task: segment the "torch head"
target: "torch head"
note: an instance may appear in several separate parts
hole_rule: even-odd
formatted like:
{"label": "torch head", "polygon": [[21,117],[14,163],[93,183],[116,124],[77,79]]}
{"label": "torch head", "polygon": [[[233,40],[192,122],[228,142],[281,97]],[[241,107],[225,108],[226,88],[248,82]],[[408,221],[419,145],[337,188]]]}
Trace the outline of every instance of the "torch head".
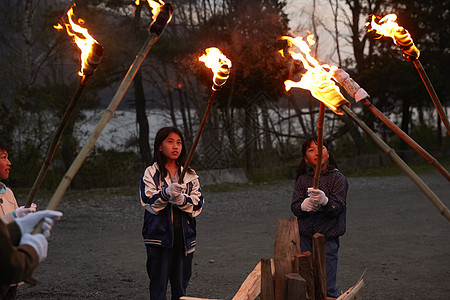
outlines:
{"label": "torch head", "polygon": [[420,56],[420,52],[413,42],[413,41],[408,31],[402,27],[398,30],[395,33],[394,37],[395,39],[395,43],[397,44],[407,60],[409,61],[413,61],[419,57]]}
{"label": "torch head", "polygon": [[172,13],[174,8],[172,4],[168,3],[167,3],[160,7],[160,10],[156,19],[149,27],[149,31],[156,34],[158,36],[162,33],[165,28],[166,24],[171,21]]}
{"label": "torch head", "polygon": [[91,51],[90,51],[85,64],[82,70],[83,75],[87,76],[91,76],[93,75],[101,60],[103,54],[104,48],[98,43],[94,43],[91,48]]}
{"label": "torch head", "polygon": [[222,88],[222,87],[225,83],[229,77],[231,69],[228,64],[224,64],[220,66],[218,70],[214,75],[213,80],[213,85],[212,89],[214,90],[218,90]]}
{"label": "torch head", "polygon": [[412,61],[419,58],[420,52],[415,46],[411,37],[408,31],[404,28],[400,26],[395,22],[398,17],[394,14],[389,14],[382,18],[374,15],[368,16],[371,17],[371,22],[366,22],[367,31],[374,33],[375,38],[380,38],[384,36],[387,36],[392,38],[394,42],[399,48],[402,52],[405,57],[408,61]]}

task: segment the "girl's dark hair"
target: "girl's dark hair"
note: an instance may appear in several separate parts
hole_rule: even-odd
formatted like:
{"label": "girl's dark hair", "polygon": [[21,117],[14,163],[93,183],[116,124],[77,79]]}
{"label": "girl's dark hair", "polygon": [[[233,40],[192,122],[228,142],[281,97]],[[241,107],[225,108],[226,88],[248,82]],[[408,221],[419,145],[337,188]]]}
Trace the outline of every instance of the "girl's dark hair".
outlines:
{"label": "girl's dark hair", "polygon": [[5,144],[1,141],[0,142],[0,150],[7,151],[7,148]]}
{"label": "girl's dark hair", "polygon": [[[180,154],[176,161],[177,165],[180,166],[184,165],[186,157],[185,141],[182,132],[178,128],[174,127],[162,127],[157,133],[155,137],[154,144],[154,153],[153,162],[156,162],[162,174],[163,178],[166,177],[168,172],[165,166],[167,162],[167,158],[163,155],[162,151],[159,151],[159,147],[161,146],[163,141],[168,137],[170,133],[175,133],[179,135],[181,139],[182,145],[182,149]],[[180,172],[180,168],[178,168],[178,172]]]}
{"label": "girl's dark hair", "polygon": [[[301,175],[306,173],[307,169],[307,164],[304,158],[306,154],[307,149],[311,143],[318,143],[318,139],[317,136],[313,136],[308,138],[303,142],[301,149],[302,151],[302,158],[297,169],[297,173],[296,180]],[[337,164],[335,159],[333,155],[329,150],[328,152],[329,154],[328,164],[333,167],[337,168]],[[328,150],[328,146],[325,140],[323,140],[323,146],[325,146]]]}

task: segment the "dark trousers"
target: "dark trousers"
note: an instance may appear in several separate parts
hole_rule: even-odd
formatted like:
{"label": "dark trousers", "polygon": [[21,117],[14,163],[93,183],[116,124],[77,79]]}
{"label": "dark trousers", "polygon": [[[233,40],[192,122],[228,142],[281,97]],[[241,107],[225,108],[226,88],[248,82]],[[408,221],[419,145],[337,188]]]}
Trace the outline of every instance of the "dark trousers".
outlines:
{"label": "dark trousers", "polygon": [[166,248],[151,246],[146,246],[147,252],[147,271],[150,281],[149,285],[150,299],[153,300],[166,300],[167,286],[169,280],[170,280],[172,300],[177,300],[186,294],[186,290],[192,273],[192,265],[193,253],[185,255],[184,247],[172,248]]}
{"label": "dark trousers", "polygon": [[[338,291],[336,285],[337,265],[338,261],[339,237],[333,238],[327,238],[325,245],[326,266],[327,286],[327,296],[330,297],[336,298],[339,296]],[[309,251],[312,253],[312,238],[300,235],[300,247],[302,252]]]}

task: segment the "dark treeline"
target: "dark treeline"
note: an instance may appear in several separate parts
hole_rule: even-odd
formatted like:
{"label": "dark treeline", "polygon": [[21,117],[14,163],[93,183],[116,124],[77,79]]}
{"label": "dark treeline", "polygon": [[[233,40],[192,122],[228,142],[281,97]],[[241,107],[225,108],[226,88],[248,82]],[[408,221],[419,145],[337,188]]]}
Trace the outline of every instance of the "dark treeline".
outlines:
{"label": "dark treeline", "polygon": [[[423,147],[432,152],[448,148],[448,135],[413,64],[405,60],[390,38],[375,39],[367,33],[364,24],[370,14],[382,15],[397,13],[398,23],[409,31],[421,53],[420,59],[444,107],[449,104],[450,52],[449,44],[450,20],[450,1],[356,1],[318,0],[306,5],[302,20],[289,20],[287,13],[289,1],[275,0],[179,0],[171,2],[175,8],[172,20],[150,52],[119,107],[136,112],[136,132],[120,148],[104,149],[96,146],[72,183],[74,188],[135,184],[143,168],[150,163],[152,155],[152,138],[149,134],[149,117],[162,110],[169,120],[168,124],[183,129],[189,148],[194,138],[210,94],[213,73],[197,60],[206,47],[218,47],[233,63],[231,76],[218,94],[193,162],[197,169],[241,167],[248,172],[270,172],[276,175],[280,166],[295,164],[300,155],[299,146],[304,138],[316,132],[318,102],[305,90],[284,91],[284,81],[291,78],[297,79],[301,66],[281,56],[277,51],[286,46],[279,37],[292,34],[290,26],[300,29],[314,33],[318,42],[312,49],[315,56],[323,49],[335,49],[332,57],[316,57],[324,63],[334,64],[346,70],[371,96],[370,101]],[[74,2],[67,1],[31,0],[23,1],[1,0],[0,5],[0,88],[0,139],[7,143],[13,164],[10,180],[18,187],[30,188],[38,173],[56,127],[79,82],[79,51],[68,36],[52,27]],[[77,124],[87,121],[85,111],[104,107],[120,83],[146,37],[152,14],[144,0],[139,7],[132,1],[111,0],[107,1],[81,0],[76,2],[75,16],[83,19],[90,33],[105,49],[101,63],[85,90],[78,110],[64,133],[43,187],[54,188],[79,151],[81,138],[91,133],[78,131]],[[377,147],[345,116],[340,116],[326,110],[324,136],[338,158],[378,152]],[[396,150],[406,150],[408,146],[368,110],[348,97],[359,117]],[[330,13],[325,17],[317,12],[325,7]]]}

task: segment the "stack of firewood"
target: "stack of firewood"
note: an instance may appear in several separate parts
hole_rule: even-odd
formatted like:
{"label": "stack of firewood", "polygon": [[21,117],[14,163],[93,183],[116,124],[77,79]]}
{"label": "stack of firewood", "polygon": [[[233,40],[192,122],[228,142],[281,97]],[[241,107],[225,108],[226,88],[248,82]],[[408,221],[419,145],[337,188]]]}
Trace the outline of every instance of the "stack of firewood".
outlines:
{"label": "stack of firewood", "polygon": [[[298,224],[296,218],[292,218],[288,220],[279,219],[277,225],[274,247],[274,258],[263,258],[244,282],[239,290],[233,298],[233,300],[252,300],[259,296],[261,300],[327,300],[326,285],[325,235],[318,233],[313,236],[313,253],[309,252],[301,252],[299,240]],[[360,299],[363,291],[364,283],[361,277],[356,285],[352,287],[340,296],[337,300],[353,300]]]}
{"label": "stack of firewood", "polygon": [[[262,258],[251,273],[249,274],[232,300],[253,300],[260,296],[260,300],[327,300],[326,286],[325,253],[325,236],[319,233],[313,235],[313,253],[309,252],[301,252],[300,248],[299,239],[298,224],[296,218],[292,218],[288,220],[278,219],[274,248],[274,258]],[[356,300],[361,299],[364,286],[364,282],[362,277],[357,283],[340,296],[337,300]],[[202,298],[188,297],[181,297],[181,300],[203,300]]]}

